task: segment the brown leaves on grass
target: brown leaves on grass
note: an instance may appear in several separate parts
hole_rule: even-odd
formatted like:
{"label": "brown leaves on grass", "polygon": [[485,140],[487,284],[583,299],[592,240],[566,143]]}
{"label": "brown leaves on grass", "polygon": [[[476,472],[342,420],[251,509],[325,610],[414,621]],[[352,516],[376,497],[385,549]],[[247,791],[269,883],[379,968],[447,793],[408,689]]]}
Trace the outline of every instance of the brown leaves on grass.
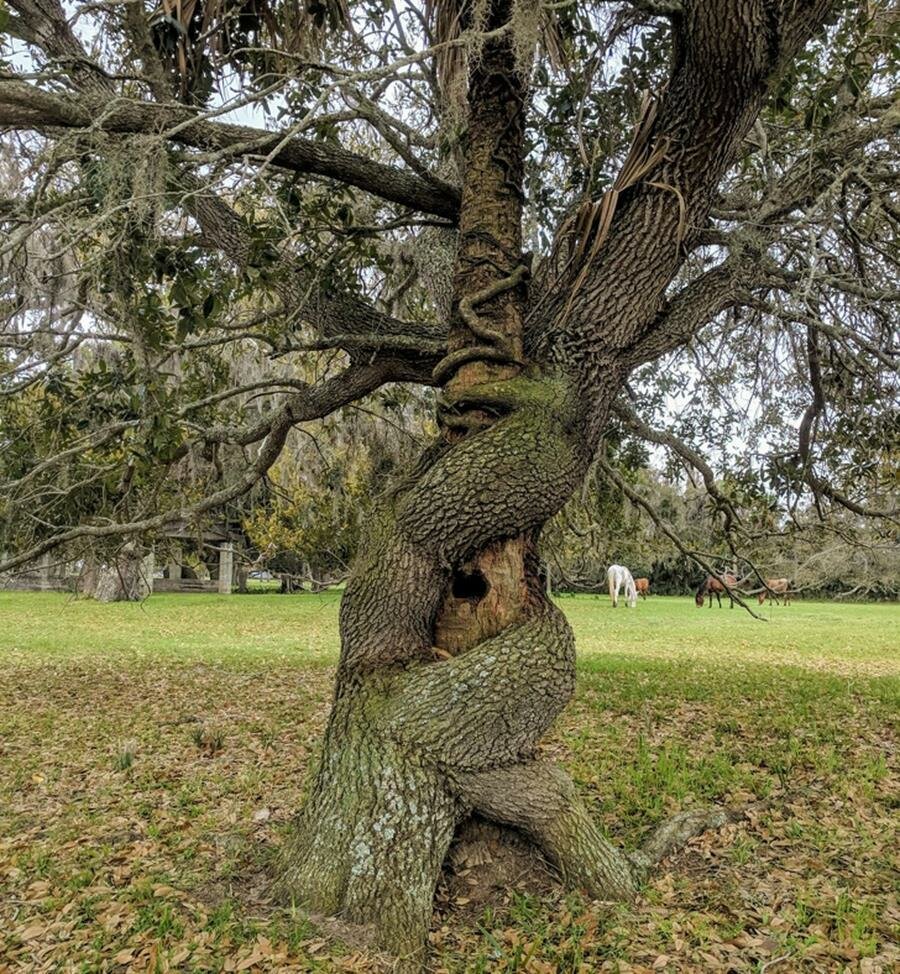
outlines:
{"label": "brown leaves on grass", "polygon": [[[469,880],[488,864],[484,855],[460,858],[455,881],[441,886],[432,934],[432,970],[584,974],[596,971],[845,971],[886,974],[900,964],[895,938],[899,928],[897,811],[900,771],[888,684],[857,670],[852,680],[786,667],[759,668],[619,658],[581,672],[579,695],[547,749],[566,760],[604,828],[622,845],[635,846],[660,817],[708,801],[744,809],[738,819],[693,841],[657,874],[634,906],[585,902],[547,884],[536,895],[514,870],[489,899],[472,894]],[[242,666],[165,659],[107,660],[96,658],[4,660],[0,683],[0,972],[295,971],[380,971],[385,963],[324,921],[308,922],[270,902],[265,882],[267,857],[298,806],[330,700],[330,670],[281,661]],[[212,728],[222,744],[212,750],[194,735]]]}
{"label": "brown leaves on grass", "polygon": [[568,749],[570,766],[603,826],[620,844],[635,846],[656,821],[680,809],[706,803],[722,804],[735,812],[726,827],[700,835],[653,876],[636,906],[578,902],[577,898],[512,892],[503,908],[486,914],[477,930],[444,916],[433,935],[442,970],[613,972],[691,971],[754,972],[889,972],[900,968],[896,882],[900,869],[896,796],[900,793],[900,765],[892,723],[897,711],[888,684],[857,678],[851,683],[798,670],[751,666],[681,668],[652,661],[636,668],[623,659],[581,676],[579,694],[548,749],[558,758]]}
{"label": "brown leaves on grass", "polygon": [[[282,669],[271,681],[264,671],[194,665],[108,667],[101,659],[95,664],[69,662],[0,670],[0,732],[12,774],[0,776],[0,962],[12,970],[57,971],[74,962],[90,970],[309,970],[302,939],[289,948],[287,925],[278,940],[232,908],[229,875],[273,844],[276,830],[299,806],[305,768],[327,711],[331,675],[320,669]],[[126,733],[134,742],[129,766],[113,760]],[[194,714],[215,717],[214,732],[184,716]],[[265,798],[267,816],[253,815]],[[194,738],[197,727],[204,728],[200,745]]]}

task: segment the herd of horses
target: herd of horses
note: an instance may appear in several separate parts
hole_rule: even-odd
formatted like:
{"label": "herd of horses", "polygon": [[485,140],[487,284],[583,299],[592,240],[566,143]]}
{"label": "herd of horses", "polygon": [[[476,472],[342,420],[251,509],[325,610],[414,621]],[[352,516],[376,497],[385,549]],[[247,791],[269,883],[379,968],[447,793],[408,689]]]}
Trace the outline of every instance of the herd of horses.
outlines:
{"label": "herd of horses", "polygon": [[[710,608],[714,595],[720,608],[722,604],[721,597],[723,593],[728,595],[731,609],[734,607],[733,591],[744,584],[732,574],[726,573],[720,577],[708,576],[695,593],[695,602],[698,607],[702,607],[708,595]],[[790,605],[792,594],[788,578],[763,578],[763,589],[758,594],[758,602],[761,606],[770,597],[776,602],[783,600],[785,605]]]}
{"label": "herd of horses", "polygon": [[[628,606],[632,608],[636,606],[638,594],[645,599],[650,593],[650,580],[644,577],[635,579],[625,566],[614,564],[606,571],[609,593],[614,609],[618,604],[620,591],[624,591],[624,597]],[[743,584],[732,573],[725,573],[720,577],[708,575],[695,593],[695,605],[702,607],[708,596],[710,609],[714,596],[720,609],[722,605],[721,595],[726,593],[730,602],[730,608],[734,607],[733,592]],[[792,593],[789,580],[785,578],[763,578],[763,589],[757,593],[759,605],[764,604],[768,597],[777,602],[783,600],[785,605],[790,605]]]}

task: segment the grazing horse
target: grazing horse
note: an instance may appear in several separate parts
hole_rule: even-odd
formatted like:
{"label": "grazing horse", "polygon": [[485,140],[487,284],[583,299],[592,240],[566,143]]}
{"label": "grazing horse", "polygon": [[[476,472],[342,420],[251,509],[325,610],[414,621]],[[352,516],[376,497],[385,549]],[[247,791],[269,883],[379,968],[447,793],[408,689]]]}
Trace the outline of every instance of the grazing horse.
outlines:
{"label": "grazing horse", "polygon": [[650,586],[649,579],[642,577],[634,580],[636,591],[638,595],[645,599],[650,593]]}
{"label": "grazing horse", "polygon": [[[722,576],[722,580],[714,576],[708,576],[698,589],[695,596],[695,604],[699,607],[703,606],[706,594],[709,596],[709,607],[711,607],[713,595],[715,595],[718,605],[721,609],[721,593],[726,592],[726,585],[732,590],[737,584],[737,580],[734,575],[727,573]],[[734,599],[729,595],[731,608],[734,608]]]}
{"label": "grazing horse", "polygon": [[620,588],[624,587],[624,593],[629,607],[634,608],[638,599],[634,580],[629,570],[623,566],[614,564],[610,566],[607,572],[608,589],[614,608],[617,607]]}
{"label": "grazing horse", "polygon": [[790,605],[791,596],[789,580],[785,578],[766,578],[764,581],[765,588],[758,596],[758,601],[761,606],[770,594],[777,603],[779,595],[783,597],[785,605]]}

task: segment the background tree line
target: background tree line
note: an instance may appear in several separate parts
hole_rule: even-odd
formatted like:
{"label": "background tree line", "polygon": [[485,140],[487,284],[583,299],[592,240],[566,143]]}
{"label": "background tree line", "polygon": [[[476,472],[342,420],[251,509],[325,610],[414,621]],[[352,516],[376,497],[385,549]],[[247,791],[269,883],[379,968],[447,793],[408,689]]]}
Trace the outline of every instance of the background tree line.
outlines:
{"label": "background tree line", "polygon": [[[816,530],[793,525],[776,493],[760,477],[740,483],[728,476],[716,481],[718,489],[741,510],[753,542],[736,552],[706,487],[672,455],[624,435],[609,457],[617,473],[647,500],[669,533],[665,532],[596,465],[581,490],[546,527],[541,540],[541,553],[554,592],[605,592],[607,567],[616,561],[628,565],[636,577],[650,576],[654,594],[681,595],[696,589],[704,574],[690,552],[707,555],[719,569],[747,577],[747,589],[759,589],[744,554],[770,577],[790,577],[796,590],[809,598],[894,599],[900,595],[900,558],[892,533],[848,512]],[[318,424],[290,442],[285,455],[244,510],[242,523],[252,547],[249,556],[276,573],[291,572],[308,588],[345,578],[359,542],[361,530],[394,471],[429,428],[427,404],[411,395],[404,400],[384,396],[348,425]]]}

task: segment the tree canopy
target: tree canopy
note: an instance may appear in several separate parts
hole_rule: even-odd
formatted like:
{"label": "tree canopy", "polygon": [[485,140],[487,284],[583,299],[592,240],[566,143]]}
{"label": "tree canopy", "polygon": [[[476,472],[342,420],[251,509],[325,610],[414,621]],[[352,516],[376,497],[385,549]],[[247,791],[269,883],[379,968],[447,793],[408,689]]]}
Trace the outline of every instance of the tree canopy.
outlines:
{"label": "tree canopy", "polygon": [[[3,352],[0,367],[3,548],[23,562],[53,545],[155,530],[169,518],[200,518],[251,488],[276,462],[292,428],[401,383],[434,384],[433,367],[446,352],[466,111],[466,67],[485,43],[485,4],[400,3],[105,5],[64,8],[52,0],[14,0],[1,15],[5,36],[0,81]],[[861,523],[870,512],[896,518],[897,223],[898,19],[888,3],[798,5],[797,20],[817,24],[806,45],[786,25],[778,42],[793,48],[758,97],[760,113],[721,170],[708,211],[697,219],[689,185],[646,174],[665,160],[678,129],[653,142],[680,68],[694,56],[685,44],[687,11],[677,2],[547,4],[522,0],[505,26],[532,88],[524,135],[523,229],[533,271],[532,308],[548,311],[556,278],[567,275],[574,285],[555,313],[621,350],[630,379],[615,408],[613,437],[651,444],[712,489],[710,503],[739,534],[743,507],[764,493],[775,506],[769,531],[796,532],[844,507]],[[640,184],[653,195],[653,207],[640,214],[660,249],[619,272],[621,283],[647,290],[642,337],[620,319],[618,340],[574,262],[612,248]],[[723,109],[712,89],[692,108],[712,122]],[[646,276],[661,260],[671,280],[662,291]],[[890,544],[890,528],[868,536],[869,544]]]}

